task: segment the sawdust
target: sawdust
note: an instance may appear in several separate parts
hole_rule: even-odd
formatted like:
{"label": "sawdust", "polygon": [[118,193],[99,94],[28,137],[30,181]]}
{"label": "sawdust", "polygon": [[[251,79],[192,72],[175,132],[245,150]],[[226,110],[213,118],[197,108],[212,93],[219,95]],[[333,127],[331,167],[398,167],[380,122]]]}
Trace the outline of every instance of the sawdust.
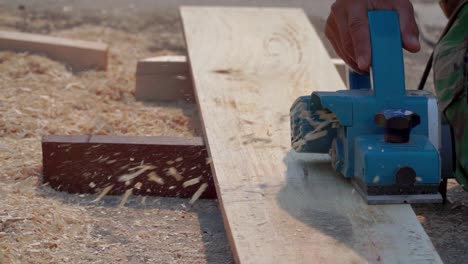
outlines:
{"label": "sawdust", "polygon": [[[29,177],[12,184],[0,183],[0,195],[2,202],[0,213],[0,247],[0,263],[46,263],[57,263],[63,260],[61,256],[64,248],[68,251],[62,255],[71,258],[77,257],[84,247],[92,247],[97,240],[90,235],[92,221],[86,210],[79,206],[74,205],[64,206],[60,202],[36,195],[37,178]],[[13,222],[8,219],[19,219]]]}

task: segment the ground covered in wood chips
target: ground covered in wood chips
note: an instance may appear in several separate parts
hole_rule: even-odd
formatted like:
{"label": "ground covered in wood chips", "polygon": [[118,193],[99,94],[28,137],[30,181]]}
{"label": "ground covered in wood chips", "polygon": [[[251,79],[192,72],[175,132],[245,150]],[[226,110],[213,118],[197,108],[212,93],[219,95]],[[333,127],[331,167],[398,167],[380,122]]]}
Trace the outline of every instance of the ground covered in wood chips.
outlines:
{"label": "ground covered in wood chips", "polygon": [[78,13],[65,9],[53,12],[29,10],[29,6],[21,6],[16,10],[0,9],[0,29],[31,32],[101,42],[110,43],[109,66],[108,71],[96,71],[72,72],[66,65],[39,55],[4,51],[0,53],[0,263],[231,263],[232,258],[219,211],[216,201],[197,201],[192,207],[187,200],[179,199],[130,197],[124,209],[118,206],[123,197],[106,197],[97,203],[93,202],[96,196],[59,193],[40,183],[41,163],[40,136],[57,134],[74,135],[86,134],[191,136],[199,133],[190,123],[198,118],[195,106],[181,102],[172,104],[136,102],[134,98],[134,76],[138,59],[165,54],[181,54],[184,49],[177,16],[163,12],[144,17],[121,14],[108,14],[104,11]]}

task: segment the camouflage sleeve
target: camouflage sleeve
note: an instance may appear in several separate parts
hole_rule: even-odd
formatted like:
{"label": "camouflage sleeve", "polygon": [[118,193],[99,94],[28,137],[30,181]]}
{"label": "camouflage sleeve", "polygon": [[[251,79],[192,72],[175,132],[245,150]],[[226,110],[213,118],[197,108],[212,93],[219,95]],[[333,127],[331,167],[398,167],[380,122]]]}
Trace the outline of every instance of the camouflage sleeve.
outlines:
{"label": "camouflage sleeve", "polygon": [[441,40],[434,51],[434,80],[436,93],[439,101],[440,109],[451,126],[453,131],[456,159],[456,170],[455,175],[459,183],[468,191],[468,122],[466,122],[468,117],[468,98],[467,94],[468,84],[468,3],[463,8],[458,14],[452,27]]}

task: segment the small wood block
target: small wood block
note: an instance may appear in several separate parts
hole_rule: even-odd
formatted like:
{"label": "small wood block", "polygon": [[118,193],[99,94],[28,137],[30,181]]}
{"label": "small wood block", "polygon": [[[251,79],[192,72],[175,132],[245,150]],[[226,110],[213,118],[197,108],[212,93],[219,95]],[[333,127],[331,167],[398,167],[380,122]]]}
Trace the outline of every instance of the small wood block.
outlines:
{"label": "small wood block", "polygon": [[333,64],[338,72],[343,81],[343,82],[347,83],[347,73],[348,71],[346,63],[341,59],[337,58],[332,58],[331,60]]}
{"label": "small wood block", "polygon": [[[191,198],[204,182],[209,186],[200,198],[217,198],[206,148],[201,138],[151,137],[103,136],[46,136],[42,138],[43,162],[43,181],[56,190],[72,193],[98,193],[106,187],[113,185],[109,195],[119,195],[133,187],[133,195],[150,195],[170,197]],[[184,182],[199,177],[199,182],[184,189]],[[164,184],[155,182],[155,177],[163,180]],[[132,173],[134,177],[131,181],[122,179],[131,177]]]}
{"label": "small wood block", "polygon": [[140,60],[137,65],[136,78],[136,99],[142,101],[173,101],[182,100],[192,102],[194,102],[194,94],[192,85],[189,65],[185,56],[162,56]]}
{"label": "small wood block", "polygon": [[10,50],[20,52],[27,52],[43,54],[51,58],[65,63],[72,67],[75,70],[82,70],[92,68],[102,70],[107,70],[107,63],[108,45],[101,43],[55,37],[50,36],[26,33],[4,31],[0,31],[0,50]]}

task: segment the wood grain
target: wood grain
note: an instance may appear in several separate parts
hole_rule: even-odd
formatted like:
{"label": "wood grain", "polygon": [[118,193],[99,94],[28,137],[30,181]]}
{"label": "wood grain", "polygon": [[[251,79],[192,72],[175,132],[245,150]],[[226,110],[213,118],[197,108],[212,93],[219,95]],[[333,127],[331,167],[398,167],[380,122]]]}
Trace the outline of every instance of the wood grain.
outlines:
{"label": "wood grain", "polygon": [[371,206],[366,205],[350,184],[332,171],[328,155],[300,155],[293,152],[290,146],[289,107],[298,96],[309,94],[313,91],[344,89],[344,85],[323,45],[301,9],[243,8],[217,8],[183,7],[181,11],[197,99],[202,117],[210,155],[213,160],[212,166],[225,224],[236,261],[243,263],[441,263],[440,258],[409,205]]}
{"label": "wood grain", "polygon": [[106,70],[107,66],[108,44],[55,37],[50,36],[26,33],[6,31],[0,31],[0,50],[9,50],[21,52],[26,52],[44,54],[51,58],[65,63],[72,67],[75,70],[97,69],[102,70]]}

